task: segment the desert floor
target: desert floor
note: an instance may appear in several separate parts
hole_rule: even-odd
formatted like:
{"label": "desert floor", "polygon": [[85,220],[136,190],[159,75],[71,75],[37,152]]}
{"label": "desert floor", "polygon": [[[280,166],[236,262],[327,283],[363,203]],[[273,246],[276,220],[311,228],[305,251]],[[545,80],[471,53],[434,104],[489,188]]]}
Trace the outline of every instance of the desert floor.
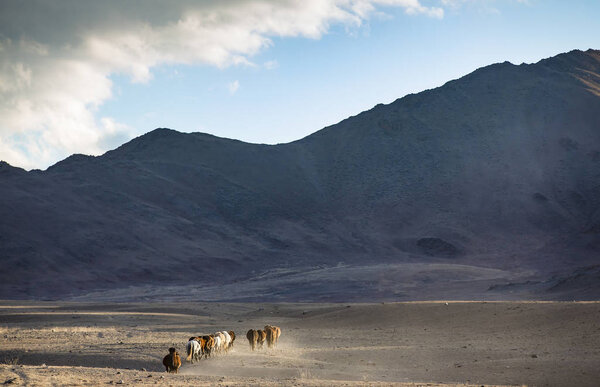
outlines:
{"label": "desert floor", "polygon": [[[469,385],[598,386],[600,382],[600,302],[429,302],[364,304],[134,303],[122,304],[0,301],[0,383],[19,385],[106,385],[114,384],[205,385],[403,385]],[[165,373],[161,361],[169,346],[175,346],[181,354],[190,335],[233,329],[237,335],[233,351],[193,364],[185,362],[178,375]],[[261,328],[266,324],[279,325],[283,331],[277,348],[251,351],[245,338],[248,328]]]}

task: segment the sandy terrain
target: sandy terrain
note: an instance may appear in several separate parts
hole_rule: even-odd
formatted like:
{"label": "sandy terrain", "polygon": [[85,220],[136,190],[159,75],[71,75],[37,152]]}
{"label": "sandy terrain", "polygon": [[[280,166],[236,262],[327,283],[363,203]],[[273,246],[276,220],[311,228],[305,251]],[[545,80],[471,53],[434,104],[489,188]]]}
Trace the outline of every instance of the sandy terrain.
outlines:
{"label": "sandy terrain", "polygon": [[[516,302],[431,302],[368,304],[244,304],[222,303],[118,304],[2,301],[0,307],[0,382],[19,385],[108,385],[112,384],[187,385],[403,385],[476,385],[597,386],[600,379],[600,303]],[[238,333],[234,351],[194,364],[184,363],[178,375],[164,373],[161,360],[170,345],[184,353],[186,340],[190,335],[226,329]],[[266,323],[279,325],[284,331],[277,348],[251,352],[245,339],[246,329],[263,327]]]}

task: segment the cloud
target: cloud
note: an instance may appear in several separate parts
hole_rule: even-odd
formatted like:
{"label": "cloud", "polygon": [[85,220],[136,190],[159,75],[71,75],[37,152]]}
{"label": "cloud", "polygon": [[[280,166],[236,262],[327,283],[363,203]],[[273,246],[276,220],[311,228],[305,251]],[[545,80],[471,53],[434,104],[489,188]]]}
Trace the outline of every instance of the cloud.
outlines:
{"label": "cloud", "polygon": [[234,95],[237,91],[239,89],[240,85],[238,80],[236,80],[234,81],[229,83],[228,86],[229,91],[231,95]]}
{"label": "cloud", "polygon": [[278,67],[279,65],[278,61],[276,60],[272,60],[268,61],[265,61],[263,65],[265,69],[270,70],[272,70]]}
{"label": "cloud", "polygon": [[[252,56],[273,45],[273,37],[298,37],[318,39],[335,24],[361,26],[378,8],[399,7],[409,14],[443,18],[443,8],[423,6],[418,0],[283,0],[279,1],[257,0],[183,1],[167,2],[156,0],[108,0],[100,2],[73,0],[3,0],[0,4],[0,158],[24,168],[44,168],[72,153],[102,154],[118,140],[126,140],[135,134],[135,130],[108,117],[97,117],[96,112],[101,105],[113,96],[112,74],[127,75],[132,82],[142,83],[151,81],[153,68],[158,65],[187,64],[203,64],[223,68],[234,65],[251,65]],[[236,81],[229,88],[233,94],[240,85]],[[265,68],[277,65],[274,61]]]}

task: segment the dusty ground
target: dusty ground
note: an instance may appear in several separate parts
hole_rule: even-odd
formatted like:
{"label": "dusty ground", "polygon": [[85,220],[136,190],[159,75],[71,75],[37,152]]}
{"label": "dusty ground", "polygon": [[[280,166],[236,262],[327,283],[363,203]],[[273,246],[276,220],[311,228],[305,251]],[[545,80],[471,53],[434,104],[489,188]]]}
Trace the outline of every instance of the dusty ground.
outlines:
{"label": "dusty ground", "polygon": [[[225,304],[221,303],[119,304],[2,301],[0,307],[0,383],[39,385],[100,385],[119,384],[200,385],[404,385],[476,385],[597,386],[600,379],[600,303],[468,302],[431,302],[380,304]],[[238,337],[232,352],[194,364],[184,364],[178,375],[164,374],[161,360],[171,345],[183,353],[188,336],[225,329],[237,331]],[[246,329],[261,327],[268,323],[279,325],[283,331],[278,348],[251,352],[245,339]]]}

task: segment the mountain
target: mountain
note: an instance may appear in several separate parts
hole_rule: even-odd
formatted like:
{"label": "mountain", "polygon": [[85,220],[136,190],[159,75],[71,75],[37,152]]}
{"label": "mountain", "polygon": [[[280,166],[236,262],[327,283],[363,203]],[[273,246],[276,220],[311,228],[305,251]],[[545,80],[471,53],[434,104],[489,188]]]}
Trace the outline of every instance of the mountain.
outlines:
{"label": "mountain", "polygon": [[0,298],[142,299],[146,297],[176,299],[292,301],[334,300],[475,299],[561,299],[600,298],[600,50],[575,51],[530,64],[495,63],[440,87],[404,97],[349,118],[292,143],[275,145],[250,144],[200,133],[186,134],[167,129],[156,129],[98,157],[74,155],[43,171],[25,171],[0,162]]}

